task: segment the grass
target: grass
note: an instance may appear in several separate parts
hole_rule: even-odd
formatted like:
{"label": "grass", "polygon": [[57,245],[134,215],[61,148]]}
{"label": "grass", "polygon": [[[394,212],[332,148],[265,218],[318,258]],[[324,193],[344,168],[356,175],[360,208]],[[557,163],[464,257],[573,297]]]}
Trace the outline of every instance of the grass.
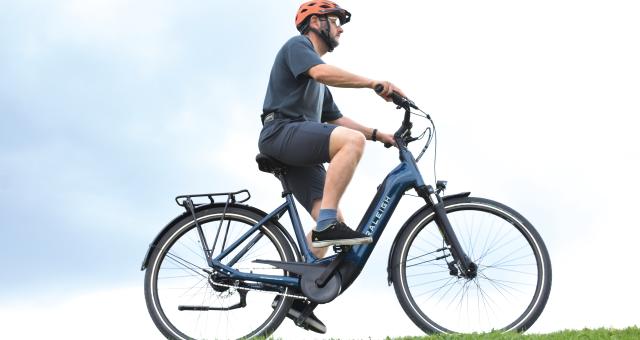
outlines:
{"label": "grass", "polygon": [[608,339],[623,340],[636,340],[640,339],[640,328],[634,326],[623,329],[610,329],[602,328],[598,329],[568,330],[545,334],[495,333],[470,334],[450,335],[417,336],[409,337],[387,337],[386,340],[470,340],[474,339],[501,340],[516,340],[520,339],[527,340],[562,340],[569,339],[592,340]]}
{"label": "grass", "polygon": [[[534,334],[502,333],[497,332],[487,333],[482,333],[447,335],[415,336],[397,337],[386,337],[385,340],[475,340],[477,339],[484,340],[571,340],[575,339],[580,340],[640,340],[640,328],[635,326],[622,329],[613,329],[603,328],[597,329],[567,330],[546,334]],[[275,338],[271,337],[265,338],[260,337],[259,340],[282,340],[279,338]],[[327,338],[327,340],[352,340],[350,339]],[[374,340],[370,337],[364,337],[358,339],[367,340]]]}

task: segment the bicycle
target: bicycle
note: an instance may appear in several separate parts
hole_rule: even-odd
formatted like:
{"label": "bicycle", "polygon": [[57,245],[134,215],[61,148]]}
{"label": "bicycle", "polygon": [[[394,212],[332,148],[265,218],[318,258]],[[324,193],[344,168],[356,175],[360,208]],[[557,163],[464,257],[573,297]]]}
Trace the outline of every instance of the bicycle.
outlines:
{"label": "bicycle", "polygon": [[[293,197],[284,180],[285,166],[262,154],[256,157],[260,170],[274,174],[281,181],[285,202],[269,213],[246,204],[252,195],[247,191],[177,196],[175,201],[187,211],[167,224],[150,245],[140,270],[146,270],[144,288],[147,308],[156,326],[166,337],[174,339],[245,338],[270,335],[281,324],[294,299],[304,299],[306,307],[295,321],[299,326],[317,305],[330,302],[347,289],[361,272],[402,196],[413,188],[426,204],[413,214],[398,231],[391,247],[387,268],[389,285],[393,284],[399,303],[412,321],[426,333],[461,333],[494,331],[524,331],[531,327],[545,307],[551,288],[551,263],[544,242],[529,221],[508,206],[487,199],[471,197],[469,192],[445,196],[446,181],[437,181],[436,188],[424,183],[417,162],[429,146],[436,129],[429,114],[422,115],[432,123],[427,141],[417,161],[406,145],[423,137],[412,137],[411,109],[419,110],[415,103],[394,93],[392,98],[398,109],[404,109],[404,120],[394,136],[401,163],[384,179],[357,229],[373,237],[373,244],[334,247],[336,254],[319,260],[309,250]],[[295,236],[295,241],[279,221],[285,213],[289,215]],[[195,204],[194,199],[205,201]]]}

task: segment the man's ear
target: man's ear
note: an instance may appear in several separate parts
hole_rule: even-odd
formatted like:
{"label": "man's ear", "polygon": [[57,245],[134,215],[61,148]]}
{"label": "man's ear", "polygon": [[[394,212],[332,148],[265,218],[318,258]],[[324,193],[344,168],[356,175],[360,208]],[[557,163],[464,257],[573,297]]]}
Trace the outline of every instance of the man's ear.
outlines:
{"label": "man's ear", "polygon": [[314,15],[312,15],[309,19],[309,27],[313,26],[312,25],[317,27],[319,24],[319,20],[318,16]]}

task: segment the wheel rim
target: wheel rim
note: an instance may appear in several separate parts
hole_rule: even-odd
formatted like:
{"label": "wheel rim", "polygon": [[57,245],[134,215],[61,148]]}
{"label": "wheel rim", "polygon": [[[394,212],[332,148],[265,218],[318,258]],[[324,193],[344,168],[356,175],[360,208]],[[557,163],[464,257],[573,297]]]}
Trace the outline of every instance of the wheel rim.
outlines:
{"label": "wheel rim", "polygon": [[[164,328],[177,338],[210,339],[228,339],[243,338],[263,334],[272,326],[272,321],[282,308],[282,300],[275,307],[271,307],[276,294],[268,292],[248,291],[246,295],[246,307],[225,311],[180,311],[177,306],[205,306],[219,308],[227,308],[241,302],[241,288],[222,289],[217,283],[228,284],[229,282],[212,278],[211,269],[207,264],[197,230],[193,222],[189,222],[178,229],[159,251],[158,262],[152,265],[152,305]],[[213,247],[213,240],[220,228],[219,239],[214,250],[214,254],[220,253],[225,233],[227,246],[252,227],[257,221],[246,216],[230,213],[225,214],[225,219],[221,229],[220,220],[222,214],[217,213],[199,217],[198,221],[202,227],[209,247]],[[268,228],[262,227],[261,232],[264,236],[232,267],[240,270],[273,275],[284,275],[283,271],[267,265],[253,263],[254,258],[287,261],[281,243]],[[232,252],[228,258],[233,258],[236,252]]]}
{"label": "wheel rim", "polygon": [[452,261],[448,250],[443,250],[443,241],[431,214],[422,219],[414,229],[403,248],[401,260],[404,264],[402,274],[402,287],[411,307],[425,323],[438,332],[488,332],[494,330],[517,330],[539,304],[541,287],[544,283],[540,249],[535,239],[517,218],[505,210],[485,204],[462,203],[447,206],[447,214],[465,252],[478,266],[478,275],[472,279],[458,278],[450,274],[450,266],[446,263]]}

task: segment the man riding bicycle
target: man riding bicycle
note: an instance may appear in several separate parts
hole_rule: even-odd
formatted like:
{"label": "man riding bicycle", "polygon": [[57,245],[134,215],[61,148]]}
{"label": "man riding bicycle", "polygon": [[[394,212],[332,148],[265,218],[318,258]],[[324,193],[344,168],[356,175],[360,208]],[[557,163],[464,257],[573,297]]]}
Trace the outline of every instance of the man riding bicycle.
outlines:
{"label": "man riding bicycle", "polygon": [[[383,90],[378,94],[389,102],[389,95],[395,91],[404,96],[402,91],[387,81],[377,81],[351,73],[323,62],[321,58],[325,53],[333,51],[339,44],[339,39],[343,31],[342,26],[350,21],[351,14],[331,1],[308,1],[301,5],[296,15],[295,24],[300,34],[288,40],[277,54],[271,72],[261,118],[264,125],[259,138],[259,151],[287,165],[286,182],[295,197],[311,215],[318,225],[306,236],[315,257],[324,257],[329,245],[353,245],[373,242],[371,237],[353,230],[346,226],[338,205],[363,153],[366,139],[394,144],[393,135],[360,124],[342,114],[335,103],[328,86],[348,88],[373,88],[382,84]],[[310,329],[324,333],[324,326],[309,325]],[[322,324],[312,313],[310,322]],[[294,313],[301,308],[294,303],[290,312]],[[327,171],[322,164],[327,162],[330,163]]]}
{"label": "man riding bicycle", "polygon": [[[264,126],[259,139],[259,151],[288,165],[288,172],[285,177],[294,195],[317,222],[315,230],[308,235],[314,247],[326,247],[330,245],[351,245],[371,242],[370,237],[351,230],[344,223],[338,204],[352,176],[364,150],[365,139],[387,143],[394,143],[392,135],[364,126],[341,114],[327,86],[351,88],[373,88],[379,84],[384,88],[380,94],[385,100],[394,90],[402,95],[402,91],[389,82],[372,80],[324,63],[320,57],[337,47],[343,30],[342,26],[350,20],[351,14],[331,1],[308,1],[300,6],[295,19],[297,29],[302,34],[287,41],[278,53],[272,68],[264,103],[262,119]],[[326,248],[314,248],[314,254],[321,258],[326,252]],[[323,166],[324,162],[331,162],[326,172]]]}

